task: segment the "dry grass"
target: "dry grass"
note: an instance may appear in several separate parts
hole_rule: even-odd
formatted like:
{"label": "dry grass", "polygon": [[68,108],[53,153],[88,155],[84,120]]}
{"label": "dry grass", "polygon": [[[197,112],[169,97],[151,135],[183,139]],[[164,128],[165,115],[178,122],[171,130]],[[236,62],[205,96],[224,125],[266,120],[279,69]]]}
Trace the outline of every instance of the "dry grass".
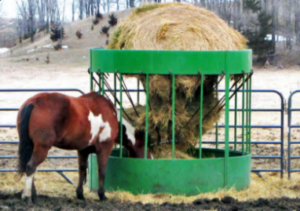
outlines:
{"label": "dry grass", "polygon": [[[263,178],[258,177],[255,173],[251,173],[251,183],[248,189],[239,191],[234,190],[234,188],[227,190],[219,190],[218,192],[208,193],[204,193],[194,196],[177,196],[165,193],[151,194],[144,194],[134,195],[128,192],[120,191],[112,192],[108,192],[107,195],[111,200],[117,200],[123,202],[128,201],[132,202],[153,203],[162,203],[164,202],[179,203],[183,202],[190,203],[196,199],[201,198],[222,198],[226,196],[230,196],[242,201],[255,200],[259,198],[276,198],[287,197],[294,198],[299,197],[300,191],[300,174],[296,173],[293,176],[291,180],[285,179],[280,179],[279,175],[275,173],[263,173]],[[75,199],[75,184],[74,186],[68,183],[60,176],[56,173],[46,173],[38,172],[35,177],[35,181],[38,193],[39,194],[62,197],[69,197]],[[17,192],[22,190],[24,183],[24,178],[18,183],[10,173],[0,173],[0,181],[1,191],[10,192]],[[89,192],[87,187],[85,185],[85,195],[88,201],[94,200],[98,198],[96,193]],[[77,173],[65,173],[76,185],[77,179]]]}

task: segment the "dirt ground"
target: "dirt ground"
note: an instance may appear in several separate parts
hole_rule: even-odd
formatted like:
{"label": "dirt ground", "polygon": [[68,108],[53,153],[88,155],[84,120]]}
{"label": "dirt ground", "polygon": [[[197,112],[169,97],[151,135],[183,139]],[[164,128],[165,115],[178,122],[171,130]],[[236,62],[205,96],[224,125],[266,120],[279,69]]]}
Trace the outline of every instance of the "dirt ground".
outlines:
{"label": "dirt ground", "polygon": [[241,202],[229,196],[221,199],[217,198],[211,199],[197,199],[190,203],[172,203],[166,202],[162,204],[149,204],[151,203],[144,204],[140,202],[135,203],[115,201],[112,200],[103,202],[93,201],[82,201],[76,200],[66,197],[51,197],[43,195],[39,195],[38,201],[33,205],[28,205],[20,199],[20,193],[10,194],[0,192],[0,210],[53,210],[57,211],[68,210],[99,210],[112,211],[123,210],[129,211],[136,210],[140,211],[143,210],[148,211],[153,210],[168,211],[191,210],[189,211],[198,210],[208,210],[227,211],[243,210],[247,211],[256,210],[261,210],[265,211],[274,210],[300,210],[300,200],[296,199],[282,198],[278,199],[274,198],[269,200],[261,198],[257,200],[253,201]]}

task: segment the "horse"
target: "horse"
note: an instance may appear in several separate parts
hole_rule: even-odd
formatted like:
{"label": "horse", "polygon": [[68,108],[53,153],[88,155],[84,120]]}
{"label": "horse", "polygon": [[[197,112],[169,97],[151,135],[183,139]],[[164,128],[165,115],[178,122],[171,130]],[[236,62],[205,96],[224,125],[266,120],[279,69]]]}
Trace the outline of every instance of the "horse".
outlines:
{"label": "horse", "polygon": [[[96,152],[98,164],[98,195],[100,200],[106,200],[104,185],[106,164],[115,143],[120,143],[119,129],[120,125],[117,118],[118,113],[111,101],[95,92],[91,92],[76,98],[59,93],[40,93],[26,100],[19,110],[17,118],[17,128],[20,140],[19,145],[19,161],[18,170],[20,177],[26,172],[25,188],[22,193],[22,199],[33,204],[36,200],[36,191],[34,183],[34,175],[38,166],[46,159],[48,152],[52,146],[67,150],[78,150],[78,161],[79,179],[76,194],[77,198],[84,200],[83,185],[86,180],[86,174],[88,155]],[[123,117],[123,144],[128,150],[131,157],[144,158],[145,135],[143,131],[135,130]],[[147,158],[152,158],[151,154],[147,150]]]}

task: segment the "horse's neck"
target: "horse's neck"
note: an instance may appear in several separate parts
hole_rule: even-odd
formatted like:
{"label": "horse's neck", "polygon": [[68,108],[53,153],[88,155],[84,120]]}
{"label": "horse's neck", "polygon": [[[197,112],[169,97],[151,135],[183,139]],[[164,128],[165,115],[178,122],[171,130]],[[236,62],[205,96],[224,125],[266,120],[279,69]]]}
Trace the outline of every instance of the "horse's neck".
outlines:
{"label": "horse's neck", "polygon": [[[125,126],[126,130],[123,130],[123,137],[126,136],[127,138],[126,142],[127,141],[131,142],[132,145],[135,145],[136,143],[135,133],[135,129],[126,119],[122,118],[122,123],[124,128]],[[120,113],[118,109],[118,120],[120,123]]]}

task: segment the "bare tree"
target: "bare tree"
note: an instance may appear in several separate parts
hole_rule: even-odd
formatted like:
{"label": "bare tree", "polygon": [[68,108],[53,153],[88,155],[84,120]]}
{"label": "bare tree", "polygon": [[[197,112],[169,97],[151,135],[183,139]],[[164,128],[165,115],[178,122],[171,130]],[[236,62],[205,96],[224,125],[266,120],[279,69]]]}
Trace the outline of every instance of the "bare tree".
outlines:
{"label": "bare tree", "polygon": [[0,14],[2,11],[2,7],[3,9],[2,5],[4,4],[0,4]]}
{"label": "bare tree", "polygon": [[91,4],[90,11],[91,9],[90,13],[93,17],[94,13],[95,15],[94,11],[95,5],[94,0],[90,0],[90,6]]}
{"label": "bare tree", "polygon": [[82,19],[83,19],[84,7],[84,0],[79,0],[79,18]]}
{"label": "bare tree", "polygon": [[96,13],[100,13],[100,8],[101,0],[95,0],[96,2]]}
{"label": "bare tree", "polygon": [[296,42],[297,46],[300,46],[300,1],[298,0],[294,0],[294,6],[295,10],[294,14],[295,18],[294,16],[295,20],[295,28]]}
{"label": "bare tree", "polygon": [[46,8],[45,5],[45,1],[43,0],[36,0],[36,4],[38,13],[38,21],[37,26],[40,28],[45,28],[46,23],[45,22],[45,16],[46,16],[45,12]]}
{"label": "bare tree", "polygon": [[286,22],[285,20],[286,24],[286,28],[285,32],[286,38],[286,49],[291,50],[292,48],[292,41],[291,43],[292,35],[292,24],[291,13],[292,7],[291,0],[287,0],[289,1],[286,1],[286,9],[284,11]]}
{"label": "bare tree", "polygon": [[135,7],[135,0],[130,0],[130,2],[129,3],[131,8]]}
{"label": "bare tree", "polygon": [[84,5],[85,7],[86,17],[89,17],[90,15],[91,6],[91,2],[89,0],[85,0]]}
{"label": "bare tree", "polygon": [[72,21],[76,20],[75,19],[75,0],[73,0],[72,3]]}

